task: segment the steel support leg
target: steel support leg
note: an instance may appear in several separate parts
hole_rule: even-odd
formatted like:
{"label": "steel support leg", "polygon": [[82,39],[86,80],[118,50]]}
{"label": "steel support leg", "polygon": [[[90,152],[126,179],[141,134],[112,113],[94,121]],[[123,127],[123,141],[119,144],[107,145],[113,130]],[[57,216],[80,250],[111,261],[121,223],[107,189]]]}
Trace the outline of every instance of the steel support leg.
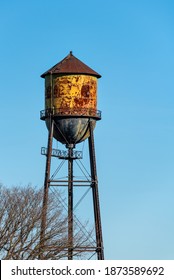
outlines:
{"label": "steel support leg", "polygon": [[69,145],[68,148],[68,260],[72,260],[73,258],[73,146]]}
{"label": "steel support leg", "polygon": [[51,158],[52,148],[53,135],[54,125],[54,120],[50,119],[50,127],[48,137],[48,142],[46,160],[45,178],[44,183],[44,192],[43,203],[42,212],[41,223],[40,242],[39,255],[39,259],[44,259],[44,254],[45,240],[44,242],[45,237],[46,225],[48,201],[49,182],[50,176]]}
{"label": "steel support leg", "polygon": [[98,185],[97,172],[96,165],[95,150],[94,141],[93,128],[93,124],[91,120],[89,123],[90,136],[88,139],[89,146],[90,164],[91,171],[92,185],[91,183],[93,197],[94,211],[95,226],[96,236],[96,242],[97,248],[96,248],[98,260],[104,260],[104,251],[103,246],[102,229],[101,224],[100,209],[99,200]]}

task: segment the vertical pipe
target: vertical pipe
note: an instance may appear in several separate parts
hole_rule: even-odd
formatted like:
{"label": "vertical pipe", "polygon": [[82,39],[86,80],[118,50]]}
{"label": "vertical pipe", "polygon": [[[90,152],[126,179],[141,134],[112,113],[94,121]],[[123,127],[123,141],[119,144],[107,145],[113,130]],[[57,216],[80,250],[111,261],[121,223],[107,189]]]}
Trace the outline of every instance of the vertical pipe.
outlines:
{"label": "vertical pipe", "polygon": [[91,183],[93,197],[94,211],[95,226],[96,236],[97,254],[98,260],[104,260],[104,254],[103,243],[102,232],[101,221],[100,210],[99,199],[98,186],[97,171],[96,167],[95,148],[94,144],[93,125],[92,120],[90,120],[89,125],[90,136],[88,139],[89,147],[90,163],[91,171],[92,185]]}
{"label": "vertical pipe", "polygon": [[45,237],[46,225],[46,221],[48,202],[48,196],[49,186],[50,172],[51,162],[52,144],[53,138],[54,122],[50,115],[50,127],[48,137],[48,142],[46,160],[45,178],[44,183],[44,193],[42,210],[41,223],[40,242],[39,255],[39,259],[44,259],[44,254],[45,240],[44,242]]}
{"label": "vertical pipe", "polygon": [[73,147],[70,145],[68,145],[68,260],[72,260],[73,258]]}

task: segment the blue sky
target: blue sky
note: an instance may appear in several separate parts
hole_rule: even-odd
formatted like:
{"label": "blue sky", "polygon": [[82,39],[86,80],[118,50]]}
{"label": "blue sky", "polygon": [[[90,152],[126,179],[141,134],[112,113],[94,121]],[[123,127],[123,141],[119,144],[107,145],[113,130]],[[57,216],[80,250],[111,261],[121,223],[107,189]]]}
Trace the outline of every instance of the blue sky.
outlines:
{"label": "blue sky", "polygon": [[95,0],[83,1],[76,0],[58,1],[54,0],[46,1],[42,0],[16,1],[0,1],[0,32],[1,36],[0,53],[0,73],[1,113],[0,124],[1,128],[0,151],[0,181],[7,186],[32,184],[36,186],[42,186],[43,182],[45,163],[45,158],[40,155],[40,147],[46,145],[47,139],[47,132],[44,122],[40,122],[39,115],[40,110],[44,109],[44,80],[40,78],[41,74],[62,59],[72,50],[74,55],[103,76],[99,81],[98,96],[98,109],[102,110],[102,120],[96,125],[95,136],[101,209],[105,251],[105,259],[174,259],[174,205],[173,201],[174,193],[174,178],[173,174],[174,166],[174,84],[173,80],[174,70],[174,2],[169,0],[117,0],[99,1]]}

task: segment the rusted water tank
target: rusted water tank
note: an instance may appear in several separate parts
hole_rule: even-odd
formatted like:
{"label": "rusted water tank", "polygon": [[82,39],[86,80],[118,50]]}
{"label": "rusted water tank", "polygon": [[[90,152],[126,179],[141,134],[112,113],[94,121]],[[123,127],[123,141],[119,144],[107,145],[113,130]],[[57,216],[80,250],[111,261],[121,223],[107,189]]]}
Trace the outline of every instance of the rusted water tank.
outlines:
{"label": "rusted water tank", "polygon": [[75,144],[83,141],[89,137],[89,120],[92,120],[94,127],[97,120],[101,120],[101,112],[97,110],[97,79],[102,76],[93,70],[78,59],[71,52],[65,58],[40,76],[45,79],[45,110],[41,111],[41,119],[45,121],[49,130],[50,116],[54,119],[55,123],[54,128],[54,138],[64,144]]}

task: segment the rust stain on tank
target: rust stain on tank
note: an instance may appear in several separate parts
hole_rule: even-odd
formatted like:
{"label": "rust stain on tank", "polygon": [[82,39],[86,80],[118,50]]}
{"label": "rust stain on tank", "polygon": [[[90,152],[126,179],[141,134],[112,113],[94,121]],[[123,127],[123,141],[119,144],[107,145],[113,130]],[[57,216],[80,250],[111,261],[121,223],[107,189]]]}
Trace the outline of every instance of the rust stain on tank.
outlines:
{"label": "rust stain on tank", "polygon": [[71,109],[71,114],[77,114],[76,111],[78,108],[78,115],[80,109],[86,109],[87,112],[88,108],[91,112],[97,110],[97,78],[93,76],[83,75],[67,75],[63,76],[57,76],[51,81],[50,75],[46,77],[46,85],[45,104],[46,108],[54,108],[61,113],[61,110],[67,109],[67,108]]}

